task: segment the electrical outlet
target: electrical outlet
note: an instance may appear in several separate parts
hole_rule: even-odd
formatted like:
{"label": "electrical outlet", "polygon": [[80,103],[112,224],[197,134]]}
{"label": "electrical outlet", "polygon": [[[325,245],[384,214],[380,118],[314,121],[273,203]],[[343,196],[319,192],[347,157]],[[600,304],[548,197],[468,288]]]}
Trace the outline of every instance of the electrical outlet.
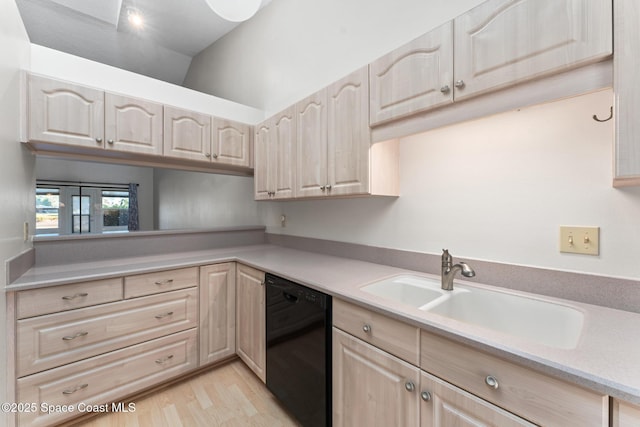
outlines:
{"label": "electrical outlet", "polygon": [[282,214],[280,219],[281,223],[281,227],[286,227],[286,215]]}
{"label": "electrical outlet", "polygon": [[562,226],[560,228],[560,252],[590,255],[599,255],[599,227],[584,227]]}

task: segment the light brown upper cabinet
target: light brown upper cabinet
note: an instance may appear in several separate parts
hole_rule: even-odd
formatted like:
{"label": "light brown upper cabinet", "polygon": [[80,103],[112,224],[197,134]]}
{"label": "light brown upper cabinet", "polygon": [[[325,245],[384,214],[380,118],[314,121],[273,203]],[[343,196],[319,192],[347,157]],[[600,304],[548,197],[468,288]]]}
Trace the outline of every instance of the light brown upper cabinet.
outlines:
{"label": "light brown upper cabinet", "polygon": [[105,93],[105,137],[106,141],[105,148],[111,150],[145,154],[162,155],[163,149],[163,105],[157,103],[109,93]]}
{"label": "light brown upper cabinet", "polygon": [[637,81],[637,73],[640,68],[640,31],[638,31],[638,22],[640,22],[640,3],[636,0],[614,0],[615,53],[614,58],[615,136],[614,163],[614,186],[640,185],[640,86]]}
{"label": "light brown upper cabinet", "polygon": [[267,120],[255,126],[255,133],[254,148],[255,152],[254,177],[255,199],[260,200],[293,198],[295,185],[296,131],[295,107],[290,107]]}
{"label": "light brown upper cabinet", "polygon": [[455,99],[460,100],[545,75],[597,61],[612,54],[612,0],[488,0],[454,20],[454,55],[455,71],[454,75]]}
{"label": "light brown upper cabinet", "polygon": [[322,196],[328,191],[327,162],[327,91],[324,89],[304,99],[296,104],[297,139],[296,137],[297,149],[296,188],[295,193],[296,197]]}
{"label": "light brown upper cabinet", "polygon": [[211,116],[196,112],[181,109],[173,107],[165,106],[164,111],[164,155],[174,157],[185,159],[205,161],[209,161],[210,157],[211,141]]}
{"label": "light brown upper cabinet", "polygon": [[368,122],[369,112],[369,79],[367,67],[363,67],[296,104],[297,134],[297,173],[295,197],[318,197],[373,194],[378,195],[398,195],[397,161],[397,140],[372,145]]}
{"label": "light brown upper cabinet", "polygon": [[104,91],[70,83],[33,75],[28,75],[28,85],[27,140],[95,148],[100,148],[104,146]]}
{"label": "light brown upper cabinet", "polygon": [[252,162],[251,143],[253,134],[252,127],[246,124],[214,117],[212,120],[212,140],[211,159],[213,163],[247,167],[252,167]]}
{"label": "light brown upper cabinet", "polygon": [[370,125],[375,125],[440,106],[453,103],[453,22],[450,21],[382,57],[370,64],[369,70],[370,82]]}

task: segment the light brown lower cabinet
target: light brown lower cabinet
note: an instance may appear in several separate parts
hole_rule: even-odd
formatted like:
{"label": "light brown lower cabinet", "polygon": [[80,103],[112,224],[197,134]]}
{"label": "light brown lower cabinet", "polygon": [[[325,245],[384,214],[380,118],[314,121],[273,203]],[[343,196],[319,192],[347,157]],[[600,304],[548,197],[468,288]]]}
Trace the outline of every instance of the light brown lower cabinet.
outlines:
{"label": "light brown lower cabinet", "polygon": [[250,267],[237,263],[236,286],[236,353],[259,378],[264,382],[266,381],[266,334],[265,277],[265,273]]}
{"label": "light brown lower cabinet", "polygon": [[200,278],[199,299],[200,315],[199,330],[200,338],[199,342],[200,352],[199,362],[200,366],[217,361],[234,354],[236,349],[236,312],[235,308],[236,300],[236,270],[235,263],[225,263],[200,267]]}
{"label": "light brown lower cabinet", "polygon": [[396,426],[423,427],[478,426],[482,425],[506,427],[517,426],[535,426],[529,422],[437,378],[402,360],[345,333],[334,327],[333,332],[333,426],[342,427],[362,425],[378,427]]}
{"label": "light brown lower cabinet", "polygon": [[613,399],[612,408],[612,420],[611,427],[636,427],[640,426],[640,407],[626,402],[615,399]]}

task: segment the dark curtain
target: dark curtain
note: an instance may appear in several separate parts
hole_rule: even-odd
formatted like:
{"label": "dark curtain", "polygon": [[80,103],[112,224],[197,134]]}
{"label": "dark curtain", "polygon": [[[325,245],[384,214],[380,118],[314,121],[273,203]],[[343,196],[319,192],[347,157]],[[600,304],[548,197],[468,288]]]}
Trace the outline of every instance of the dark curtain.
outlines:
{"label": "dark curtain", "polygon": [[139,230],[138,204],[138,184],[134,183],[129,183],[129,204],[128,227],[128,231],[135,231]]}

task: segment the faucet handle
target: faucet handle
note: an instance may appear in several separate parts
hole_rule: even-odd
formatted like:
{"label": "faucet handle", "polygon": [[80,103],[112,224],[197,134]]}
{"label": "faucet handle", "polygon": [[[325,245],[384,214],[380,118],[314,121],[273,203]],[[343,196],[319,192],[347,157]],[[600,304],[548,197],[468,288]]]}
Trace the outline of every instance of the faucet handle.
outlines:
{"label": "faucet handle", "polygon": [[445,265],[449,265],[452,261],[452,256],[449,254],[448,249],[443,249],[442,257],[441,258],[443,266]]}

